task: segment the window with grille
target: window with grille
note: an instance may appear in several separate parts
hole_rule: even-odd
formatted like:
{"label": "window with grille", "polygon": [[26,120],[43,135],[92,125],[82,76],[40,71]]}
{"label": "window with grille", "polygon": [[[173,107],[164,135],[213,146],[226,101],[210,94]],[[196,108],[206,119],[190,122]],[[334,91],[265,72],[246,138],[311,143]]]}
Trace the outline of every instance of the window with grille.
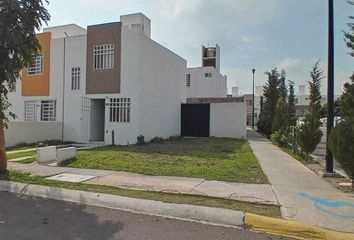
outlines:
{"label": "window with grille", "polygon": [[189,87],[190,87],[191,82],[190,79],[190,74],[187,74],[186,77],[186,86]]}
{"label": "window with grille", "polygon": [[25,108],[24,121],[37,121],[36,102],[37,101],[25,101]]}
{"label": "window with grille", "polygon": [[209,73],[205,73],[205,77],[211,77],[212,75],[212,73],[208,72]]}
{"label": "window with grille", "polygon": [[130,98],[110,98],[109,102],[110,118],[110,122],[130,122],[130,111],[131,105]]}
{"label": "window with grille", "polygon": [[101,45],[95,45],[94,48],[93,52],[94,54],[94,59],[93,64],[94,64],[93,68],[96,70],[101,69],[109,69],[114,67],[114,44],[105,44]]}
{"label": "window with grille", "polygon": [[56,121],[56,101],[54,100],[48,100],[44,101],[41,101],[41,121]]}
{"label": "window with grille", "polygon": [[44,57],[43,53],[40,53],[35,56],[33,63],[28,69],[28,75],[38,75],[42,74],[43,70],[43,61]]}
{"label": "window with grille", "polygon": [[74,90],[79,90],[80,88],[81,69],[80,67],[73,67],[72,70],[72,75],[71,79],[72,79],[71,85],[71,89]]}

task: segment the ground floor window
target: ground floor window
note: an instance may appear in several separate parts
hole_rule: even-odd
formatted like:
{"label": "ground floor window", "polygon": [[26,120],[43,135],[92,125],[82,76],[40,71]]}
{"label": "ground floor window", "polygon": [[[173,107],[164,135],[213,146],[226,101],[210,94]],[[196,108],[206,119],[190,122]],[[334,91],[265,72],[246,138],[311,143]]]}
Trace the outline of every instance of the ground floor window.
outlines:
{"label": "ground floor window", "polygon": [[41,121],[56,121],[56,101],[54,100],[49,100],[45,101],[41,101]]}
{"label": "ground floor window", "polygon": [[130,122],[130,111],[131,105],[130,98],[110,98],[109,101],[108,106],[109,104],[109,110],[110,114],[109,116],[110,122]]}
{"label": "ground floor window", "polygon": [[[25,101],[25,105],[24,118],[25,121],[38,121],[39,118],[41,122],[42,121],[56,121],[56,100],[28,100],[30,101]],[[40,107],[39,111],[36,109]]]}
{"label": "ground floor window", "polygon": [[37,119],[36,114],[37,116],[36,109],[36,101],[25,101],[25,105],[24,118],[25,121],[37,121]]}

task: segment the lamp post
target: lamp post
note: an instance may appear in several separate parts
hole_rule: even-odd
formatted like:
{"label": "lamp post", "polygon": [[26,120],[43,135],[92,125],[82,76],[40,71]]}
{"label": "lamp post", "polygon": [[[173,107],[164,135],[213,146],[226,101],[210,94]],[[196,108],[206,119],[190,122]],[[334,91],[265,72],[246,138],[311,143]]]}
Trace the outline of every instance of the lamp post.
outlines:
{"label": "lamp post", "polygon": [[328,71],[327,94],[327,99],[328,109],[327,120],[326,143],[326,173],[333,173],[333,157],[332,153],[329,148],[329,139],[330,133],[333,127],[333,122],[334,120],[333,115],[334,87],[334,19],[333,0],[328,0]]}
{"label": "lamp post", "polygon": [[255,101],[254,94],[254,78],[255,70],[253,67],[252,71],[253,77],[253,82],[252,89],[253,87],[252,94],[253,92],[252,97],[252,127],[254,130],[254,105],[255,107],[254,99]]}

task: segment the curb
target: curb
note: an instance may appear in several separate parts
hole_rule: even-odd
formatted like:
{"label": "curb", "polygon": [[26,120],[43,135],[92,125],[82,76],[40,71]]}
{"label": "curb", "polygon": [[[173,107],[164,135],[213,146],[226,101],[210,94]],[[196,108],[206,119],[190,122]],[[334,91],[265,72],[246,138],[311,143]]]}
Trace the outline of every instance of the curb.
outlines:
{"label": "curb", "polygon": [[57,200],[61,200],[94,206],[120,210],[164,217],[180,219],[190,221],[195,221],[215,225],[240,228],[244,226],[244,213],[239,211],[235,211],[227,209],[204,207],[184,204],[177,204],[165,203],[158,201],[132,198],[100,193],[96,193],[83,191],[44,186],[20,183],[0,180],[0,191],[5,191],[13,193],[21,194]]}
{"label": "curb", "polygon": [[294,221],[261,216],[249,213],[245,213],[245,226],[252,230],[266,233],[276,235],[294,238],[299,239],[327,240],[334,240],[332,239],[341,240],[354,240],[354,234],[349,233],[337,232],[322,228]]}
{"label": "curb", "polygon": [[335,239],[338,240],[354,240],[354,234],[333,231],[326,229],[294,221],[268,217],[226,209],[205,207],[183,204],[174,204],[151,200],[139,199],[107,194],[90,192],[29,184],[0,180],[0,192],[2,191],[57,200],[65,201],[112,209],[121,210],[136,213],[169,218],[195,222],[200,222],[206,224],[237,228],[245,228],[264,233],[300,239],[329,240]]}

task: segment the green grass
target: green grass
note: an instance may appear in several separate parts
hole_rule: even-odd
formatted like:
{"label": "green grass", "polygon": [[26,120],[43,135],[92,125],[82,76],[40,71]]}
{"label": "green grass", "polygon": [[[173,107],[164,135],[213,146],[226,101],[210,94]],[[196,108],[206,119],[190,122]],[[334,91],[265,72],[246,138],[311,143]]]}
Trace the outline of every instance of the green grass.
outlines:
{"label": "green grass", "polygon": [[5,180],[24,183],[64,188],[69,189],[111,194],[135,198],[154,200],[160,201],[168,203],[185,204],[196,205],[219,208],[224,208],[273,217],[281,217],[279,206],[270,205],[256,204],[226,199],[214,198],[199,196],[195,196],[180,194],[174,194],[155,192],[125,189],[107,186],[86,184],[82,183],[74,183],[48,180],[38,176],[33,176],[28,173],[26,173],[19,171],[7,171],[0,174],[0,180]]}
{"label": "green grass", "polygon": [[19,161],[15,161],[18,163],[25,164],[29,164],[34,162],[38,159],[36,157],[33,157],[25,159]]}
{"label": "green grass", "polygon": [[118,146],[111,146],[87,150],[78,151],[75,159],[65,162],[61,165],[70,167],[96,169],[104,169],[131,172],[149,175],[179,176],[200,178],[204,178],[208,180],[219,180],[232,182],[253,183],[267,183],[267,179],[251,149],[247,140],[226,139],[212,138],[175,138],[156,143],[151,143],[144,145]]}
{"label": "green grass", "polygon": [[34,151],[22,152],[8,154],[7,152],[7,158],[8,160],[13,159],[24,157],[35,156],[36,154],[36,150],[32,150]]}
{"label": "green grass", "polygon": [[300,162],[306,165],[307,164],[317,163],[309,156],[309,157],[310,158],[306,159],[305,155],[300,153],[294,153],[292,150],[292,149],[285,147],[278,147],[282,150],[287,153]]}
{"label": "green grass", "polygon": [[35,148],[36,146],[36,144],[21,144],[11,147],[6,147],[6,151],[13,151],[26,150],[31,148]]}

